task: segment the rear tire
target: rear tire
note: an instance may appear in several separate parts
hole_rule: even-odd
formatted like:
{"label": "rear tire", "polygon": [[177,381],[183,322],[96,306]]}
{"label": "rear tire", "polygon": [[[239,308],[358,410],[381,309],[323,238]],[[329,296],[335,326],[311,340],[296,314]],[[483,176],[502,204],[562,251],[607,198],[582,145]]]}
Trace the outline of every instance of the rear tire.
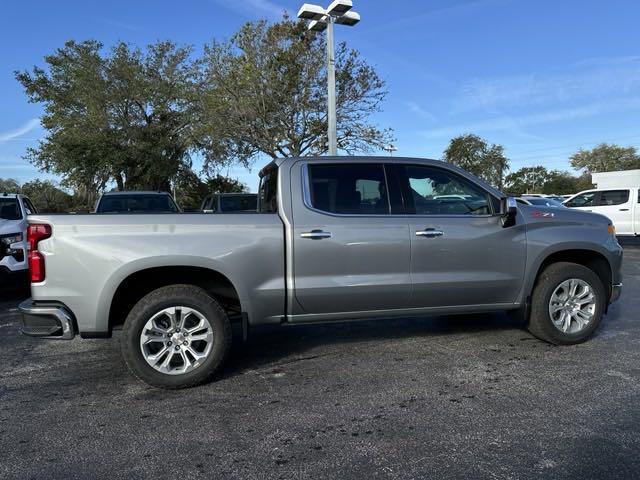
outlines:
{"label": "rear tire", "polygon": [[176,389],[192,387],[209,381],[220,369],[230,349],[232,338],[231,325],[225,312],[216,300],[201,288],[191,285],[173,285],[156,289],[144,297],[133,307],[124,324],[121,345],[122,355],[128,367],[135,376],[151,386],[168,389]]}
{"label": "rear tire", "polygon": [[550,343],[558,345],[569,345],[581,343],[588,339],[598,326],[601,320],[607,301],[604,285],[598,276],[590,269],[581,265],[567,262],[558,262],[546,267],[537,280],[532,296],[531,309],[528,325],[528,330],[535,336]]}

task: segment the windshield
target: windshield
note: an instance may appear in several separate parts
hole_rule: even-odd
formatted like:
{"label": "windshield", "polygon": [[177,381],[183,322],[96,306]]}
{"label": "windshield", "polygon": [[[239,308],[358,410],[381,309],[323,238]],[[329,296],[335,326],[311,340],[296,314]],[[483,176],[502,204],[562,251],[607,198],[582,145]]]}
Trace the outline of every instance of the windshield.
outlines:
{"label": "windshield", "polygon": [[20,210],[18,202],[16,198],[0,198],[0,219],[9,220],[22,220],[22,214]]}
{"label": "windshield", "polygon": [[169,195],[139,194],[133,194],[129,195],[111,195],[103,197],[98,206],[96,213],[175,213],[179,211],[172,199]]}
{"label": "windshield", "polygon": [[529,197],[524,197],[528,202],[533,205],[543,206],[556,207],[565,207],[562,203],[549,198]]}

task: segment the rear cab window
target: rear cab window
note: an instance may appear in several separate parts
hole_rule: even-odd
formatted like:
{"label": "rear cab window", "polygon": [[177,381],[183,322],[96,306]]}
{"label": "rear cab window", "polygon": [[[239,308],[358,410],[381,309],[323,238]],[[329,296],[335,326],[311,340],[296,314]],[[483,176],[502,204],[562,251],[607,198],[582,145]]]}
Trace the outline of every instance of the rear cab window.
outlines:
{"label": "rear cab window", "polygon": [[134,194],[130,195],[122,194],[116,195],[108,195],[103,197],[98,206],[97,213],[177,213],[178,209],[172,198],[168,195],[140,194]]}

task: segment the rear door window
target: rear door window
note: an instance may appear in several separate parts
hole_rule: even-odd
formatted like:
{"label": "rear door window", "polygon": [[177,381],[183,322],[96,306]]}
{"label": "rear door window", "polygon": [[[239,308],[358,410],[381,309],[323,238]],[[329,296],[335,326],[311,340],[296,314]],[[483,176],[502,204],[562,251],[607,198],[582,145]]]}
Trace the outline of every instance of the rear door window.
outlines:
{"label": "rear door window", "polygon": [[626,204],[629,199],[629,190],[606,190],[604,191],[600,191],[594,203],[594,206],[610,206]]}
{"label": "rear door window", "polygon": [[309,172],[310,206],[327,213],[356,215],[388,215],[390,211],[390,205],[387,193],[387,185],[384,166],[380,164],[345,164],[313,164],[308,166]]}

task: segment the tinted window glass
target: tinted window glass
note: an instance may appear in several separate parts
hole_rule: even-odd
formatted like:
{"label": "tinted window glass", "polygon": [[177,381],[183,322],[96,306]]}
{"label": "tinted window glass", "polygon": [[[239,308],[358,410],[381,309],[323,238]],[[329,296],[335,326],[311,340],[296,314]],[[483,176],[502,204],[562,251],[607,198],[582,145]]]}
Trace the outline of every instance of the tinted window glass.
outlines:
{"label": "tinted window glass", "polygon": [[563,207],[563,204],[552,199],[548,198],[527,198],[526,200],[530,202],[530,204],[535,205],[543,206],[556,207]]}
{"label": "tinted window glass", "polygon": [[0,198],[0,218],[6,220],[22,220],[22,215],[18,203],[17,199],[13,198]]}
{"label": "tinted window glass", "polygon": [[29,215],[36,214],[38,213],[36,209],[28,198],[25,198],[24,201],[25,210],[28,216]]}
{"label": "tinted window glass", "polygon": [[278,209],[277,197],[278,175],[277,168],[274,167],[268,170],[261,178],[259,190],[259,213],[277,213]]}
{"label": "tinted window glass", "polygon": [[177,209],[172,199],[167,195],[152,195],[136,194],[128,195],[112,195],[103,197],[98,206],[97,213],[176,213]]}
{"label": "tinted window glass", "polygon": [[609,191],[601,191],[596,201],[595,206],[607,206],[624,204],[628,202],[629,196],[629,190],[611,190]]}
{"label": "tinted window glass", "polygon": [[384,167],[380,164],[342,164],[338,165],[309,165],[310,198],[311,204],[314,208],[331,213],[344,214],[389,214],[389,200],[388,202]]}
{"label": "tinted window glass", "polygon": [[596,192],[588,192],[583,194],[582,194],[575,197],[564,204],[569,207],[588,207],[593,206],[594,197]]}
{"label": "tinted window glass", "polygon": [[214,199],[218,198],[214,196],[207,196],[203,201],[202,206],[202,210],[215,210]]}
{"label": "tinted window glass", "polygon": [[484,215],[491,214],[490,195],[479,187],[460,176],[448,171],[432,167],[414,166],[405,166],[405,170],[408,184],[406,201],[409,206],[409,213],[414,213],[420,215]]}
{"label": "tinted window glass", "polygon": [[257,212],[257,195],[222,195],[220,199],[220,209],[222,213],[241,212]]}

